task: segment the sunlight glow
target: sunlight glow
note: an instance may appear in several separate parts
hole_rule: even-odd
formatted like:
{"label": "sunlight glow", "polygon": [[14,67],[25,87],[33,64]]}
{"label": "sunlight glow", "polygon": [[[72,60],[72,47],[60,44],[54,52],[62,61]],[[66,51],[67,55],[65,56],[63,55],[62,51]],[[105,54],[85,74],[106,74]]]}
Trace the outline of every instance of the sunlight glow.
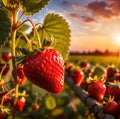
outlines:
{"label": "sunlight glow", "polygon": [[120,34],[116,36],[115,39],[117,44],[120,44]]}

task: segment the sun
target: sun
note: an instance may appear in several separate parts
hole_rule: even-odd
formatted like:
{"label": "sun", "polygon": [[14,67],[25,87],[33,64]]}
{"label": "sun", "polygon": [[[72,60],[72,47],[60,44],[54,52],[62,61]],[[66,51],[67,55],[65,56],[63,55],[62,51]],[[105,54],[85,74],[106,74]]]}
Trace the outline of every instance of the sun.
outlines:
{"label": "sun", "polygon": [[120,34],[118,35],[116,35],[115,39],[117,44],[120,44]]}

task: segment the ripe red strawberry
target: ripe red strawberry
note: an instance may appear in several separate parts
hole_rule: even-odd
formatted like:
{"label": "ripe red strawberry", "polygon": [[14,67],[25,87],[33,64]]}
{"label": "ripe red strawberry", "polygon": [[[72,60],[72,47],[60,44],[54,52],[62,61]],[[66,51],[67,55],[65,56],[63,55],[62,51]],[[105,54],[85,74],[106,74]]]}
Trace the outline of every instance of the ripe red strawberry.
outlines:
{"label": "ripe red strawberry", "polygon": [[3,97],[4,95],[4,100],[3,103],[4,105],[8,103],[10,100],[10,95],[6,95],[5,97],[5,94],[8,92],[2,92],[4,93],[0,93],[0,105]]}
{"label": "ripe red strawberry", "polygon": [[52,93],[59,93],[63,90],[64,82],[64,61],[60,53],[57,51],[53,49],[46,49],[43,51],[39,51],[37,50],[30,54],[24,62],[24,70],[25,74],[28,79],[29,80],[36,85]]}
{"label": "ripe red strawberry", "polygon": [[32,110],[35,111],[39,109],[39,105],[37,104],[33,104],[32,106]]}
{"label": "ripe red strawberry", "polygon": [[22,84],[26,81],[26,78],[24,72],[23,67],[18,67],[17,70],[17,74],[19,78],[19,83]]}
{"label": "ripe red strawberry", "polygon": [[90,67],[90,66],[89,62],[85,61],[82,61],[80,65],[82,68],[89,69]]}
{"label": "ripe red strawberry", "polygon": [[84,76],[84,72],[80,69],[74,69],[71,74],[71,77],[75,84],[81,84],[81,83],[83,80]]}
{"label": "ripe red strawberry", "polygon": [[[20,66],[16,68],[17,70],[17,75],[19,79],[18,82],[20,84],[24,84],[25,80],[26,82],[26,77],[24,73],[24,70],[22,66]],[[13,79],[14,77],[14,73],[12,71]]]}
{"label": "ripe red strawberry", "polygon": [[[3,68],[4,68],[3,73],[2,71],[2,75],[6,75],[8,72],[10,68],[8,63],[6,66],[4,65],[6,64],[0,64],[0,72],[1,72]],[[5,66],[5,69],[4,67]]]}
{"label": "ripe red strawberry", "polygon": [[26,98],[25,97],[21,97],[14,105],[14,100],[13,100],[12,104],[15,110],[18,111],[22,111],[24,107],[26,102]]}
{"label": "ripe red strawberry", "polygon": [[107,94],[113,96],[115,100],[116,100],[120,99],[120,84],[110,83],[109,84],[111,85],[108,85]]}
{"label": "ripe red strawberry", "polygon": [[119,107],[117,102],[113,101],[108,101],[108,102],[103,108],[104,113],[109,114],[115,115],[118,114],[119,111]]}
{"label": "ripe red strawberry", "polygon": [[105,84],[99,81],[94,81],[90,83],[88,87],[88,93],[95,98],[100,101],[103,100],[106,90],[106,88]]}
{"label": "ripe red strawberry", "polygon": [[7,62],[11,59],[12,56],[11,53],[2,53],[2,59]]}

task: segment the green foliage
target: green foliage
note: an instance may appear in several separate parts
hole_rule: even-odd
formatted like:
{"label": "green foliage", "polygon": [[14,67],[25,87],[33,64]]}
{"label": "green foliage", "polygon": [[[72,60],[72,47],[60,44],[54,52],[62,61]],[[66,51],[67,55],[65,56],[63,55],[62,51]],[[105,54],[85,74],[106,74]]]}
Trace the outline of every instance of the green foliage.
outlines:
{"label": "green foliage", "polygon": [[21,0],[22,8],[22,12],[23,10],[24,14],[28,15],[32,15],[37,12],[39,12],[43,7],[44,9],[45,5],[47,5],[50,0]]}
{"label": "green foliage", "polygon": [[12,26],[11,18],[11,14],[10,13],[7,9],[3,8],[0,8],[0,46],[1,46],[5,43],[6,39],[7,41],[10,34]]}
{"label": "green foliage", "polygon": [[3,4],[2,0],[0,0],[0,4]]}
{"label": "green foliage", "polygon": [[25,25],[21,25],[23,26],[19,28],[19,30],[25,32],[27,30],[29,30],[27,29],[31,27],[30,26],[26,24],[23,24]]}
{"label": "green foliage", "polygon": [[51,96],[47,96],[45,100],[45,105],[47,109],[52,110],[56,107],[56,101],[54,97],[55,96],[49,95]]}
{"label": "green foliage", "polygon": [[69,28],[69,26],[65,19],[57,14],[52,13],[51,15],[51,13],[47,15],[44,20],[43,25],[38,27],[38,31],[40,36],[41,41],[43,42],[44,38],[48,37],[46,38],[50,39],[51,37],[51,36],[55,38],[55,40],[56,44],[55,44],[54,48],[59,51],[62,55],[65,61],[67,57],[70,44],[70,32],[71,32]]}

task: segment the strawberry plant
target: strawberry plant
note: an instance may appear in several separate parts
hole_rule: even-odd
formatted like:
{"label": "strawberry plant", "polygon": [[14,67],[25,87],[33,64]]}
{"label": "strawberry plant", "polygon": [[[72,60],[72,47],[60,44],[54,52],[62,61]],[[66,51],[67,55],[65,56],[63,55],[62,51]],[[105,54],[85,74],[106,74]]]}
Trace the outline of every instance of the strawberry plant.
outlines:
{"label": "strawberry plant", "polygon": [[[32,93],[32,85],[34,84],[40,88],[52,93],[62,93],[64,86],[64,64],[66,61],[68,55],[70,43],[70,30],[69,26],[67,22],[63,17],[58,14],[54,13],[50,13],[43,19],[43,23],[39,23],[35,24],[29,16],[32,16],[41,11],[51,0],[0,0],[0,46],[1,50],[0,63],[0,82],[5,82],[0,85],[1,94],[5,94],[0,97],[1,101],[0,102],[0,109],[2,109],[0,112],[0,117],[3,118],[13,112],[13,119],[15,119],[16,111],[23,111],[25,105],[27,101],[28,94],[26,94],[24,81],[27,79],[31,82],[31,95]],[[29,34],[25,32],[30,26],[26,24],[29,22],[31,24],[31,30]],[[9,95],[9,100],[7,105],[3,103]],[[39,18],[38,21],[42,21]],[[11,108],[11,104],[12,106],[14,108]]]}

